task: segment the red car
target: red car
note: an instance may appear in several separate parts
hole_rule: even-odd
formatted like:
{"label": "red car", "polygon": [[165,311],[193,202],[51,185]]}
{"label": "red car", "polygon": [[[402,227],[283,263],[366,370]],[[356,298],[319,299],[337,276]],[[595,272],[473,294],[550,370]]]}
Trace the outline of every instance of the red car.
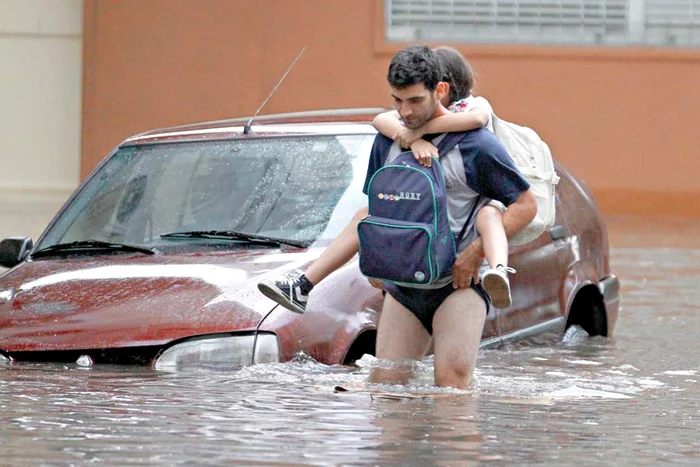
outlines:
{"label": "red car", "polygon": [[[194,366],[238,367],[254,363],[287,361],[302,351],[322,363],[343,365],[374,351],[376,328],[384,296],[363,278],[354,260],[313,289],[305,315],[291,313],[259,293],[257,282],[309,265],[367,200],[361,191],[375,130],[369,123],[380,108],[261,116],[248,128],[244,119],[157,130],[131,137],[116,148],[77,189],[37,241],[16,236],[0,242],[0,265],[11,268],[0,277],[0,355],[9,360],[77,362],[84,365],[101,362],[149,364],[161,369]],[[607,229],[588,190],[558,164],[561,180],[557,188],[557,225],[534,241],[512,249],[510,263],[519,273],[512,275],[513,307],[489,312],[481,345],[497,345],[548,331],[563,334],[567,328],[583,329],[590,335],[611,335],[619,309],[619,282],[610,269]]]}

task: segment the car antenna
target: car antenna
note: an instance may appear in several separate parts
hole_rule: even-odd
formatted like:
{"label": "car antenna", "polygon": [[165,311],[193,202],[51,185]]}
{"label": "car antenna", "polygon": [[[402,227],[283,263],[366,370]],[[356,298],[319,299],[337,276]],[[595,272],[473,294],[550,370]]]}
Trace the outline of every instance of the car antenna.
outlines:
{"label": "car antenna", "polygon": [[306,49],[305,45],[295,59],[288,68],[279,81],[267,97],[249,120],[244,127],[243,132],[245,134],[249,134],[251,130],[252,123],[254,119],[272,96],[276,91],[289,73],[301,57]]}

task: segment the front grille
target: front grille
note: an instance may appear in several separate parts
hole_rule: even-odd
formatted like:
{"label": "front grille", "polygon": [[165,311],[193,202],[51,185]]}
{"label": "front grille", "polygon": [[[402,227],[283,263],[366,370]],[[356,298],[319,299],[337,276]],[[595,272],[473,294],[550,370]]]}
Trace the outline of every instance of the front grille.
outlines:
{"label": "front grille", "polygon": [[5,355],[10,357],[17,362],[44,362],[67,363],[75,363],[78,358],[83,355],[89,355],[95,364],[113,364],[136,365],[149,365],[163,347],[157,346],[144,346],[142,347],[135,347],[112,349],[88,349],[64,351],[46,351],[12,352]]}

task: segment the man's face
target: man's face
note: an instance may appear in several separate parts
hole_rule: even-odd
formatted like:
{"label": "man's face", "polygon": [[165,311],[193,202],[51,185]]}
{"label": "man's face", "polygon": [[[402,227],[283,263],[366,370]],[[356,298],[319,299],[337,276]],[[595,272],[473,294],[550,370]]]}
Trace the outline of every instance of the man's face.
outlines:
{"label": "man's face", "polygon": [[436,91],[430,92],[422,82],[402,89],[392,88],[392,95],[395,107],[403,120],[406,127],[410,129],[416,129],[420,127],[433,117],[439,104],[439,100]]}

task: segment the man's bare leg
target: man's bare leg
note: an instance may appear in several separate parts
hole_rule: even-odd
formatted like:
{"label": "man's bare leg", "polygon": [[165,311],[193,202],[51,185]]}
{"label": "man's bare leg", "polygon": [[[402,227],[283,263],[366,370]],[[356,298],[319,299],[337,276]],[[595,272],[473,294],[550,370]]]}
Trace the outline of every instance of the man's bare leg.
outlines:
{"label": "man's bare leg", "polygon": [[376,349],[376,357],[381,360],[389,360],[397,362],[396,367],[388,368],[373,368],[370,377],[370,381],[376,383],[405,384],[413,375],[411,366],[406,364],[406,360],[415,361],[421,361],[430,344],[431,338],[428,332],[415,315],[394,299],[388,293],[385,298],[377,334]]}
{"label": "man's bare leg", "polygon": [[471,384],[477,360],[477,356],[486,316],[486,305],[483,299],[471,288],[460,288],[451,294],[441,305],[436,312],[433,321],[433,338],[435,349],[435,385],[442,387],[451,387],[459,389],[468,388]]}
{"label": "man's bare leg", "polygon": [[358,222],[368,214],[368,208],[364,207],[358,210],[346,227],[341,232],[329,245],[319,257],[308,267],[304,273],[311,284],[316,285],[322,280],[348,262],[359,250],[359,239],[357,231]]}

